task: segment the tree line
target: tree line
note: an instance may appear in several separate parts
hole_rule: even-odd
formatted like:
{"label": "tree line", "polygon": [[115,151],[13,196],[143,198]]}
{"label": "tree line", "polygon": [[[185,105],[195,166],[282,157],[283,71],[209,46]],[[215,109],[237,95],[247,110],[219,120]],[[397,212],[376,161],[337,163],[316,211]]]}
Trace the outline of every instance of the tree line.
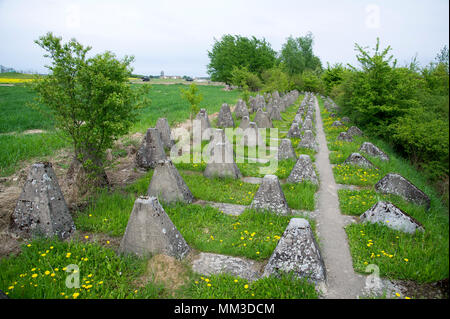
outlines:
{"label": "tree line", "polygon": [[225,35],[220,40],[216,39],[208,55],[210,60],[207,69],[212,80],[220,81],[240,87],[244,91],[243,96],[247,96],[249,91],[270,92],[276,90],[283,92],[290,90],[310,91],[330,96],[341,108],[341,115],[349,116],[353,122],[370,135],[381,138],[387,142],[398,152],[407,158],[425,173],[431,182],[438,186],[448,202],[449,148],[449,53],[446,45],[437,54],[436,59],[428,65],[421,67],[415,58],[407,65],[400,66],[391,52],[391,46],[381,49],[379,38],[372,49],[355,44],[356,57],[358,62],[356,66],[340,63],[324,67],[321,61],[313,52],[314,37],[310,32],[304,36],[288,38],[277,53],[265,39],[248,38],[237,35]]}

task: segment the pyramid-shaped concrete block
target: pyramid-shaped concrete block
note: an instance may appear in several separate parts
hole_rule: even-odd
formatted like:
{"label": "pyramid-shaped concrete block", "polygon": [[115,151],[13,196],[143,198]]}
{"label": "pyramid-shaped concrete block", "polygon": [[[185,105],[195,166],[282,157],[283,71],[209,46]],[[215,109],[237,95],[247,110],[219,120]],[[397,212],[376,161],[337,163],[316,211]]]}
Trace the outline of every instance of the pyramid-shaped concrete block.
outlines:
{"label": "pyramid-shaped concrete block", "polygon": [[404,232],[413,234],[417,231],[424,231],[423,225],[416,220],[391,203],[389,202],[380,201],[373,205],[370,209],[363,213],[360,217],[360,222],[364,223],[367,222],[374,223],[378,223],[386,226],[392,229]]}
{"label": "pyramid-shaped concrete block", "polygon": [[249,116],[249,113],[246,105],[244,101],[240,99],[241,100],[238,100],[237,104],[236,104],[234,112],[237,119],[241,119],[244,116]]}
{"label": "pyramid-shaped concrete block", "polygon": [[183,259],[190,250],[188,245],[160,204],[156,197],[141,196],[135,202],[123,237],[119,249],[119,253],[126,254],[132,254],[143,257],[155,254],[164,254],[179,259]]}
{"label": "pyramid-shaped concrete block", "polygon": [[258,128],[271,128],[273,127],[272,122],[269,117],[269,115],[260,108],[259,108],[256,113],[255,115],[254,122],[257,124]]}
{"label": "pyramid-shaped concrete block", "polygon": [[167,159],[164,148],[159,131],[155,128],[149,128],[147,131],[142,143],[136,154],[136,166],[147,169],[154,168],[157,162],[161,160]]}
{"label": "pyramid-shaped concrete block", "polygon": [[358,153],[353,153],[344,161],[344,165],[353,165],[360,166],[366,168],[375,168],[375,167],[372,162],[365,158],[365,157]]}
{"label": "pyramid-shaped concrete block", "polygon": [[355,126],[351,126],[347,131],[347,135],[348,134],[353,137],[354,136],[362,136],[363,134],[363,133],[359,128]]}
{"label": "pyramid-shaped concrete block", "polygon": [[312,121],[310,117],[306,116],[304,122],[303,120],[302,131],[310,130],[313,130],[313,126]]}
{"label": "pyramid-shaped concrete block", "polygon": [[306,181],[308,181],[314,184],[318,184],[318,180],[311,160],[309,155],[301,154],[298,159],[289,176],[286,181],[289,183],[300,183]]}
{"label": "pyramid-shaped concrete block", "polygon": [[293,122],[295,122],[299,124],[300,125],[303,123],[302,116],[301,114],[296,114],[294,119]]}
{"label": "pyramid-shaped concrete block", "polygon": [[313,132],[310,130],[306,130],[301,138],[301,140],[298,145],[297,147],[300,147],[312,149],[317,151],[318,147],[316,141],[315,143],[315,138]]}
{"label": "pyramid-shaped concrete block", "polygon": [[10,231],[15,234],[24,238],[30,238],[36,236],[52,237],[57,236],[61,239],[66,239],[74,232],[75,228],[73,221],[61,190],[56,176],[52,167],[51,163],[43,162],[45,163],[36,163],[32,165],[26,181],[11,218],[10,225]]}
{"label": "pyramid-shaped concrete block", "polygon": [[337,138],[337,140],[342,141],[349,142],[353,142],[353,139],[351,135],[347,134],[347,132],[341,132]]}
{"label": "pyramid-shaped concrete block", "polygon": [[171,138],[171,132],[170,127],[166,118],[159,118],[156,124],[155,128],[160,132],[161,136],[161,140],[165,148],[170,148],[174,145],[174,141]]}
{"label": "pyramid-shaped concrete block", "polygon": [[290,210],[287,204],[286,199],[277,176],[273,175],[266,175],[263,179],[257,192],[256,193],[250,206],[251,209],[271,211],[281,215],[286,215],[290,214]]}
{"label": "pyramid-shaped concrete block", "polygon": [[147,193],[150,196],[157,197],[161,202],[170,203],[179,201],[187,203],[191,203],[194,198],[187,185],[170,159],[158,162],[155,168]]}
{"label": "pyramid-shaped concrete block", "polygon": [[286,138],[281,140],[278,149],[278,160],[293,159],[297,159],[297,156],[292,145],[292,141],[288,138]]}
{"label": "pyramid-shaped concrete block", "polygon": [[233,127],[233,129],[235,125],[230,108],[227,103],[223,103],[221,108],[217,119],[217,127],[227,128],[228,127]]}
{"label": "pyramid-shaped concrete block", "polygon": [[201,131],[202,136],[202,140],[206,140],[210,139],[210,132],[211,126],[208,115],[206,109],[202,108],[196,116],[196,118],[195,119],[200,121]]}
{"label": "pyramid-shaped concrete block", "polygon": [[294,121],[291,125],[289,130],[286,136],[289,138],[301,138],[302,134],[300,129],[299,127],[299,123],[298,123]]}
{"label": "pyramid-shaped concrete block", "polygon": [[248,128],[242,131],[242,137],[240,141],[240,144],[245,146],[252,147],[265,145],[264,139],[263,138],[259,131],[257,126],[255,122],[250,122]]}
{"label": "pyramid-shaped concrete block", "polygon": [[305,278],[311,282],[318,283],[326,280],[326,272],[323,260],[318,246],[309,223],[306,219],[300,218],[292,218],[277,245],[264,270],[263,276],[267,277],[272,275],[277,276],[281,273],[292,273],[299,278]]}
{"label": "pyramid-shaped concrete block", "polygon": [[280,108],[278,106],[274,106],[268,113],[271,120],[282,120],[281,114],[280,112]]}
{"label": "pyramid-shaped concrete block", "polygon": [[413,202],[419,205],[425,205],[428,209],[430,206],[430,198],[421,190],[414,185],[408,180],[402,176],[398,174],[394,173],[388,173],[379,181],[375,185],[375,190],[380,193],[397,195],[403,198],[408,201]]}
{"label": "pyramid-shaped concrete block", "polygon": [[205,177],[210,178],[216,177],[223,178],[229,177],[230,178],[238,179],[242,177],[242,175],[234,160],[234,153],[232,145],[229,143],[217,142],[219,143],[214,143],[212,148],[210,151],[210,156],[207,163],[204,173],[203,173]]}
{"label": "pyramid-shaped concrete block", "polygon": [[243,116],[240,122],[239,128],[243,130],[247,129],[249,127],[250,119],[249,121],[249,116]]}
{"label": "pyramid-shaped concrete block", "polygon": [[387,161],[389,160],[389,158],[387,154],[386,154],[373,144],[369,142],[364,142],[361,146],[359,150],[360,151],[365,153],[371,156],[376,157],[382,160]]}

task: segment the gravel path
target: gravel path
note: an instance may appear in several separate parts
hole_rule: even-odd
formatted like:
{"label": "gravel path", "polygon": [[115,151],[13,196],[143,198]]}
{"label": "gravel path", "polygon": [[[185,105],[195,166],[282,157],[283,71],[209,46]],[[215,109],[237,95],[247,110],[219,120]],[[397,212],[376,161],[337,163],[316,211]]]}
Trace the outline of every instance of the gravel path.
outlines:
{"label": "gravel path", "polygon": [[344,228],[348,221],[340,212],[337,192],[338,188],[335,182],[331,166],[329,160],[329,151],[328,149],[317,99],[315,97],[316,119],[316,139],[319,146],[319,151],[316,156],[316,160],[315,164],[320,176],[320,187],[318,193],[318,200],[317,229],[321,251],[327,271],[327,282],[325,287],[323,288],[324,298],[336,299],[343,298],[349,299],[358,297],[363,295],[363,289],[365,285],[365,277],[354,272],[347,237]]}

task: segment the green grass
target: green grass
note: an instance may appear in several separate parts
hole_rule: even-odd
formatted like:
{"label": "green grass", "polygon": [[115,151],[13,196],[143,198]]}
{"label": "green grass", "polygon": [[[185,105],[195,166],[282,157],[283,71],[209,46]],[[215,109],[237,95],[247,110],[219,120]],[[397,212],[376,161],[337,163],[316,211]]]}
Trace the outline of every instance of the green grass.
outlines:
{"label": "green grass", "polygon": [[[352,224],[346,227],[354,267],[357,272],[365,273],[365,269],[368,264],[374,264],[379,267],[381,276],[394,279],[409,280],[414,280],[418,282],[432,282],[449,277],[449,220],[448,212],[440,198],[432,187],[428,185],[424,176],[419,172],[406,160],[397,155],[386,143],[378,139],[370,137],[354,137],[354,142],[349,143],[334,141],[338,134],[343,128],[331,128],[330,124],[339,117],[331,119],[328,112],[324,111],[322,102],[319,98],[324,120],[324,126],[330,150],[330,161],[338,165],[332,169],[337,183],[365,186],[362,190],[338,190],[341,212],[345,214],[359,216],[380,200],[389,201],[420,222],[425,227],[425,233],[418,232],[413,235],[393,230],[384,225],[374,224]],[[424,207],[407,202],[398,196],[378,194],[373,188],[374,184],[386,174],[391,172],[398,173],[406,178],[429,196],[431,200],[431,208],[427,211]],[[378,169],[365,169],[354,166],[342,165],[343,161],[353,152],[357,152],[363,141],[370,141],[390,156],[390,161],[383,161],[377,158],[365,155]]]}
{"label": "green grass", "polygon": [[[0,259],[0,289],[8,293],[9,298],[57,299],[90,298],[94,299],[113,298],[160,298],[164,296],[164,289],[151,283],[143,288],[137,288],[133,282],[145,272],[145,260],[134,257],[117,256],[113,250],[94,243],[86,243],[79,241],[62,242],[58,240],[44,239],[39,239],[31,242],[28,247],[24,244],[21,255]],[[65,283],[69,273],[64,271],[71,265],[78,265],[80,288],[67,288]]]}
{"label": "green grass", "polygon": [[311,211],[315,211],[315,194],[318,190],[318,186],[309,182],[301,182],[303,183],[292,184],[288,183],[282,185],[282,189],[284,193],[289,207],[293,209]]}
{"label": "green grass", "polygon": [[33,158],[36,160],[44,160],[49,156],[53,155],[56,150],[69,146],[69,143],[64,139],[60,137],[55,133],[44,133],[42,134],[12,135],[0,135],[0,149],[2,150],[0,153],[0,176],[8,176],[15,172],[20,166],[20,161],[26,160]]}
{"label": "green grass", "polygon": [[209,201],[228,203],[243,205],[248,205],[252,202],[253,197],[259,186],[255,184],[245,183],[239,180],[228,178],[220,179],[222,178],[207,178],[202,175],[204,174],[188,174],[184,172],[179,172],[194,196],[196,198]]}
{"label": "green grass", "polygon": [[35,129],[51,130],[54,126],[53,120],[37,111],[27,106],[27,103],[31,102],[35,95],[33,91],[27,87],[23,86],[4,87],[0,85],[0,133],[18,132],[19,133],[26,130]]}
{"label": "green grass", "polygon": [[245,279],[235,277],[228,275],[214,275],[207,277],[200,276],[194,280],[188,289],[187,294],[196,299],[210,299],[214,298],[221,299],[317,299],[318,295],[313,285],[308,283],[305,279],[300,279],[288,274],[284,274],[278,278],[276,277],[269,277],[250,282]]}
{"label": "green grass", "polygon": [[0,78],[17,79],[33,79],[34,77],[34,75],[33,74],[29,74],[13,72],[8,72],[4,73],[0,73]]}
{"label": "green grass", "polygon": [[[0,176],[6,176],[12,174],[19,166],[21,161],[51,155],[56,150],[70,145],[58,137],[54,132],[54,123],[51,119],[28,107],[27,103],[33,100],[35,93],[25,86],[14,86],[12,87],[0,87],[0,146],[3,152],[0,156]],[[151,105],[140,110],[139,119],[131,129],[130,133],[145,132],[149,127],[153,127],[159,117],[166,117],[171,125],[181,122],[189,118],[189,103],[180,97],[180,89],[186,87],[182,85],[161,85],[154,84],[151,89],[149,96],[152,101]],[[199,106],[207,109],[209,114],[218,111],[222,103],[234,104],[239,97],[241,91],[223,91],[221,86],[211,86],[201,85],[198,90],[205,97]],[[27,135],[15,134],[11,135],[1,134],[14,132],[19,133],[30,129],[40,129],[49,131],[48,133]]]}
{"label": "green grass", "polygon": [[292,216],[280,216],[272,213],[247,210],[238,216],[231,216],[223,213],[217,209],[209,206],[179,204],[166,206],[165,209],[171,219],[190,246],[198,250],[206,252],[218,253],[228,255],[245,257],[257,260],[262,260],[270,257]]}

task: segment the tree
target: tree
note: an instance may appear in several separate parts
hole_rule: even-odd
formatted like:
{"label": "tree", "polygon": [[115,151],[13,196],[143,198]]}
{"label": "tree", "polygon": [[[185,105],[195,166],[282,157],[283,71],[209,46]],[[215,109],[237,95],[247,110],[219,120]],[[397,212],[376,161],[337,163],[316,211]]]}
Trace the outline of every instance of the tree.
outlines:
{"label": "tree", "polygon": [[273,91],[285,92],[289,90],[290,86],[290,81],[288,75],[283,71],[281,67],[274,67],[270,69],[263,72],[262,77],[264,82],[264,86],[263,90],[266,92],[275,92]]}
{"label": "tree", "polygon": [[345,69],[343,65],[339,63],[332,66],[331,67],[328,62],[327,67],[327,69],[323,72],[322,77],[322,79],[325,85],[326,89],[326,94],[329,95],[333,88],[341,83],[344,77]]}
{"label": "tree", "polygon": [[288,37],[286,42],[287,43],[283,44],[280,56],[280,60],[283,64],[286,70],[289,75],[300,74],[307,69],[314,70],[318,69],[321,70],[322,66],[321,62],[319,58],[313,54],[313,36],[310,31],[306,36],[302,37],[294,38],[291,36]]}
{"label": "tree", "polygon": [[189,102],[191,106],[190,111],[190,120],[192,121],[193,116],[199,111],[199,105],[203,98],[203,96],[202,95],[198,93],[198,89],[197,84],[193,83],[189,86],[189,90],[181,89],[181,97],[185,99]]}
{"label": "tree", "polygon": [[34,42],[47,52],[44,56],[51,59],[51,65],[46,66],[50,72],[47,76],[38,77],[31,85],[37,93],[37,97],[32,106],[45,113],[41,105],[46,105],[50,111],[50,115],[54,117],[56,128],[62,131],[72,142],[74,153],[74,161],[71,165],[81,167],[83,174],[77,174],[77,182],[86,191],[91,186],[100,186],[107,185],[108,181],[103,167],[106,149],[111,148],[114,141],[127,132],[136,119],[138,108],[143,104],[149,102],[143,93],[147,93],[149,88],[143,85],[140,90],[133,90],[129,83],[128,79],[132,71],[130,65],[134,58],[125,56],[123,60],[119,61],[112,52],[107,52],[88,58],[87,54],[92,47],[85,47],[74,39],[62,44],[62,37],[55,37],[52,33],[48,33]]}
{"label": "tree", "polygon": [[211,62],[207,65],[208,73],[213,81],[220,81],[231,85],[232,73],[233,67],[247,67],[248,71],[260,75],[263,71],[272,67],[276,61],[276,52],[271,48],[270,44],[263,39],[262,40],[252,37],[251,39],[237,35],[224,35],[220,41],[216,40],[211,51],[207,51]]}
{"label": "tree", "polygon": [[241,88],[247,87],[246,88],[251,90],[252,91],[257,91],[261,88],[262,84],[262,82],[257,75],[249,71],[247,67],[239,67],[233,66],[233,69],[231,73],[231,83]]}

